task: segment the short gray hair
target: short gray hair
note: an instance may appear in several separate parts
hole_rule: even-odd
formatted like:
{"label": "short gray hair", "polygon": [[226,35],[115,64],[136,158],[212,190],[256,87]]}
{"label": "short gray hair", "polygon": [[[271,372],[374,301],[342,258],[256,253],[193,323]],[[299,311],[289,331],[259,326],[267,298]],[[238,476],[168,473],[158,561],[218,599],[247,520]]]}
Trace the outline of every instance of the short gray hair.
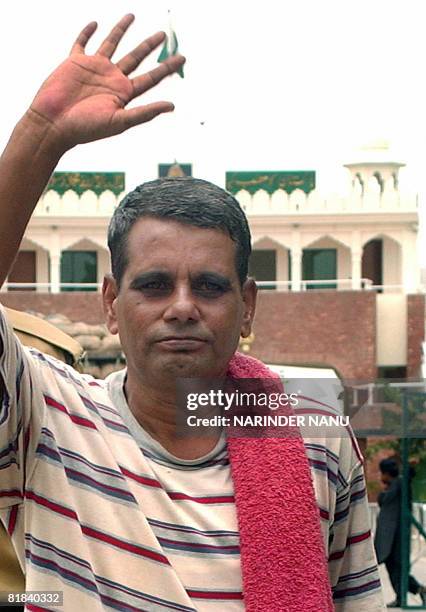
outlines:
{"label": "short gray hair", "polygon": [[140,217],[147,216],[171,220],[202,228],[224,230],[236,244],[236,269],[241,285],[247,279],[249,258],[251,251],[251,237],[247,219],[237,200],[230,193],[207,181],[190,177],[167,177],[144,183],[125,196],[114,212],[109,225],[108,234],[108,245],[111,254],[112,272],[119,288],[128,262],[127,245],[127,237],[133,225]]}

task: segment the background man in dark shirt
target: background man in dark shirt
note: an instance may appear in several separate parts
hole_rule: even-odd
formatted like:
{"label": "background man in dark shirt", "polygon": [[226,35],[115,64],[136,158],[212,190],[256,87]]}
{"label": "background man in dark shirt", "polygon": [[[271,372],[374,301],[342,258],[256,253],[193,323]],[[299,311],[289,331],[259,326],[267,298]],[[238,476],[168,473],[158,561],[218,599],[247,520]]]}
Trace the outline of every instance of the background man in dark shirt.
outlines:
{"label": "background man in dark shirt", "polygon": [[[397,462],[393,457],[381,461],[379,465],[384,490],[379,494],[378,503],[380,507],[375,538],[375,545],[378,563],[385,563],[391,583],[397,598],[387,607],[400,607],[401,603],[401,481],[399,474],[399,467]],[[426,589],[410,574],[408,585],[409,592],[420,595],[423,605],[426,605]]]}

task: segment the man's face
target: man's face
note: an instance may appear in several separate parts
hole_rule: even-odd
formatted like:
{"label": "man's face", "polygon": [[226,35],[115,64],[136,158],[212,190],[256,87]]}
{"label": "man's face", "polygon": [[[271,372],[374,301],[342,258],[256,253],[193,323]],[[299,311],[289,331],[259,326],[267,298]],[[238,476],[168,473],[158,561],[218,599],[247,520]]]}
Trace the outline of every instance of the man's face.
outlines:
{"label": "man's face", "polygon": [[381,480],[384,488],[387,490],[394,479],[390,474],[386,473],[382,473],[381,476]]}
{"label": "man's face", "polygon": [[254,283],[249,281],[241,288],[236,269],[236,245],[226,233],[220,230],[198,228],[171,220],[143,217],[135,223],[129,234],[127,247],[128,263],[118,293],[113,278],[106,279],[104,286],[104,303],[109,331],[119,334],[127,360],[129,377],[136,377],[142,384],[171,385],[177,377],[220,377],[225,373],[230,359],[237,348],[240,335],[249,335],[255,308],[256,290]]}

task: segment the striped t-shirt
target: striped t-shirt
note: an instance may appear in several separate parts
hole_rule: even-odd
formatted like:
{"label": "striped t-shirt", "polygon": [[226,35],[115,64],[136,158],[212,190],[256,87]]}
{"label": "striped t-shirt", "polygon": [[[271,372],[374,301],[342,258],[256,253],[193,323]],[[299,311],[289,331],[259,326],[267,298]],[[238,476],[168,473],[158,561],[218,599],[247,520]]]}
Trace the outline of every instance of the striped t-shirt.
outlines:
{"label": "striped t-shirt", "polygon": [[[244,610],[238,528],[230,469],[224,437],[205,457],[191,461],[174,458],[142,429],[129,410],[123,393],[124,371],[113,374],[104,381],[80,374],[54,359],[22,347],[0,317],[0,339],[3,349],[0,361],[0,385],[4,386],[0,417],[0,516],[12,538],[26,576],[26,591],[63,591],[64,612],[114,610],[229,612]],[[320,516],[336,610],[374,612],[384,610],[368,522],[368,512],[362,464],[356,444],[348,438],[326,440],[305,440]],[[27,605],[28,610],[53,610],[52,604]]]}

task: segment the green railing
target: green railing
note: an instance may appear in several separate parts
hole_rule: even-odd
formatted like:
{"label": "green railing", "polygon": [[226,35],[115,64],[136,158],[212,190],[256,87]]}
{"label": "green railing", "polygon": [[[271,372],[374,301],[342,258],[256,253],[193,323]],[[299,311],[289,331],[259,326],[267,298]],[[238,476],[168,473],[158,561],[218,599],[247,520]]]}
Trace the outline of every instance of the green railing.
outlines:
{"label": "green railing", "polygon": [[401,441],[402,477],[401,514],[401,559],[402,563],[401,580],[401,609],[414,609],[425,610],[426,607],[422,605],[412,605],[407,603],[409,578],[411,566],[411,533],[412,527],[416,528],[422,537],[426,540],[426,533],[422,526],[412,514],[410,489],[411,485],[409,457],[411,440],[414,436],[410,428],[410,402],[421,402],[421,407],[426,401],[426,393],[403,391],[402,412],[402,434]]}

